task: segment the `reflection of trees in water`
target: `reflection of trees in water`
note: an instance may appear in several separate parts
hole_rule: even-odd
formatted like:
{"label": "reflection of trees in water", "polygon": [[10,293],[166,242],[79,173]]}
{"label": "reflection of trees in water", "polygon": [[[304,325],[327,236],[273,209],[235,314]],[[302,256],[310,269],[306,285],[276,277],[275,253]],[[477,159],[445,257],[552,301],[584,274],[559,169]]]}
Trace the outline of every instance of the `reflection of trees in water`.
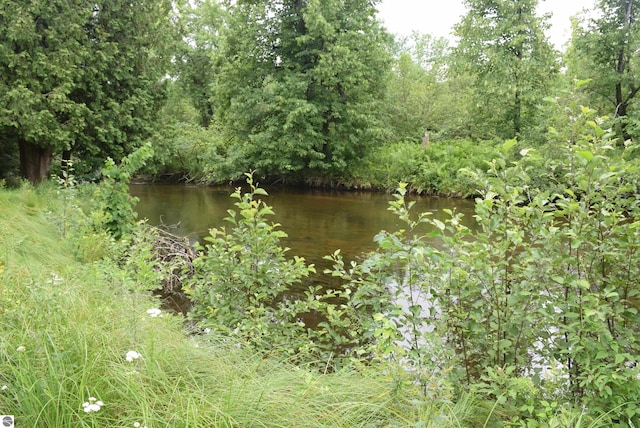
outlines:
{"label": "reflection of trees in water", "polygon": [[[264,200],[276,212],[271,221],[281,223],[281,229],[290,236],[281,242],[292,249],[287,254],[305,257],[309,263],[315,263],[319,271],[329,266],[322,258],[339,248],[346,260],[352,260],[363,253],[375,249],[374,236],[382,230],[394,231],[400,226],[396,217],[386,209],[392,195],[373,192],[342,192],[318,190],[284,189],[273,189]],[[136,208],[140,218],[148,218],[151,225],[176,225],[172,233],[184,235],[195,235],[200,239],[207,236],[209,228],[225,226],[224,219],[235,201],[229,197],[234,188],[205,187],[174,185],[143,184],[130,186],[132,194],[141,199]],[[447,218],[442,209],[455,209],[465,213],[465,219],[472,224],[473,201],[447,198],[416,198],[416,211],[433,211],[436,218],[443,220]]]}

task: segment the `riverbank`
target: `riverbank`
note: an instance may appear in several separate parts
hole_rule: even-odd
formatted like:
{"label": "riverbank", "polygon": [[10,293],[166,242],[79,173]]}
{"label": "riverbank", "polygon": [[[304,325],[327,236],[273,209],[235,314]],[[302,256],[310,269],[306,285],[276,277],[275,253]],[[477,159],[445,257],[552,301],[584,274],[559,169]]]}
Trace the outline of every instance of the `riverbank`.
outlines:
{"label": "riverbank", "polygon": [[419,392],[408,385],[399,390],[390,376],[372,367],[363,372],[352,371],[324,374],[264,355],[258,355],[223,339],[206,334],[190,334],[183,330],[183,317],[157,311],[160,302],[146,290],[150,272],[144,272],[124,255],[127,249],[102,234],[90,233],[79,219],[80,200],[60,199],[50,184],[36,189],[28,187],[12,191],[0,189],[0,298],[1,304],[0,345],[0,413],[14,415],[18,426],[43,427],[71,427],[122,426],[173,427],[291,426],[302,427],[411,426],[422,421],[427,426],[460,426],[454,421],[481,415],[471,409],[476,403],[470,400],[456,404],[421,402]]}
{"label": "riverbank", "polygon": [[[496,157],[497,149],[495,145],[489,142],[475,142],[467,140],[433,141],[428,147],[412,142],[403,142],[391,143],[372,149],[367,155],[355,162],[340,176],[332,176],[308,170],[293,172],[287,176],[271,175],[269,171],[255,171],[254,175],[262,185],[269,186],[283,185],[319,189],[331,189],[393,193],[400,182],[408,183],[407,190],[411,193],[428,196],[471,198],[477,195],[479,190],[475,181],[466,171],[487,170],[489,162]],[[217,159],[205,162],[199,158],[191,162],[186,161],[177,165],[165,165],[163,169],[158,166],[159,161],[154,157],[147,168],[143,170],[137,180],[149,182],[213,185],[242,185],[245,181],[245,171],[238,170],[230,158]]]}

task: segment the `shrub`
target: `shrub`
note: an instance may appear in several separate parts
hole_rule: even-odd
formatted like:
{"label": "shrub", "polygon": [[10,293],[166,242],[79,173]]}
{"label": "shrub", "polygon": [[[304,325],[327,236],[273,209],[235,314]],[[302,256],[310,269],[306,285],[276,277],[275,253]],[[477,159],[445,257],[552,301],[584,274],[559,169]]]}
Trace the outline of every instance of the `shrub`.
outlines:
{"label": "shrub", "polygon": [[464,169],[480,169],[486,171],[488,162],[497,154],[493,144],[485,142],[477,144],[469,141],[440,141],[432,143],[427,147],[414,143],[407,142],[388,144],[378,148],[369,153],[355,169],[353,173],[354,179],[361,183],[368,183],[371,187],[390,190],[395,189],[399,182],[408,182],[408,189],[427,194],[447,196],[467,196],[476,195],[478,191],[478,184],[472,181],[469,176],[460,172]]}
{"label": "shrub", "polygon": [[101,171],[104,178],[95,189],[94,196],[97,206],[94,218],[96,228],[108,231],[116,240],[132,232],[137,214],[134,210],[136,199],[130,195],[128,185],[131,176],[137,171],[144,166],[145,161],[154,154],[150,144],[146,144],[124,158],[118,166],[110,157],[105,161],[105,165]]}
{"label": "shrub", "polygon": [[193,262],[194,273],[185,290],[194,303],[190,317],[205,327],[231,335],[262,350],[281,351],[291,354],[302,350],[308,341],[304,324],[300,319],[300,314],[292,295],[292,285],[298,284],[314,270],[313,265],[307,266],[303,258],[286,259],[287,248],[280,247],[280,239],[286,237],[286,233],[279,229],[279,224],[268,222],[267,217],[273,214],[273,210],[258,197],[267,195],[266,191],[254,184],[252,174],[246,174],[250,192],[242,194],[240,187],[230,196],[236,200],[237,210],[229,210],[229,216],[225,219],[231,226],[230,230],[213,228],[205,239],[206,243],[198,248],[199,255]]}
{"label": "shrub", "polygon": [[[346,305],[354,309],[355,319],[373,315],[368,328],[363,331],[374,339],[370,356],[399,362],[429,392],[430,374],[438,373],[462,391],[484,386],[476,391],[506,410],[514,427],[534,419],[545,423],[587,409],[585,420],[600,421],[608,426],[629,426],[640,421],[640,408],[635,400],[640,390],[637,300],[640,292],[639,226],[640,206],[632,177],[638,169],[614,148],[609,131],[600,128],[597,120],[586,121],[578,139],[562,149],[563,156],[547,161],[562,178],[560,191],[539,188],[532,181],[531,168],[541,164],[537,152],[525,149],[514,155],[515,140],[506,142],[485,171],[465,171],[480,188],[475,215],[479,230],[474,232],[462,225],[455,213],[444,223],[424,213],[414,217],[405,201],[406,186],[401,186],[390,206],[404,226],[396,233],[381,233],[377,238],[379,249],[362,262],[345,269],[337,256],[334,274],[347,278],[351,296]],[[419,230],[418,225],[432,226],[428,233]],[[550,407],[551,402],[564,403]]]}

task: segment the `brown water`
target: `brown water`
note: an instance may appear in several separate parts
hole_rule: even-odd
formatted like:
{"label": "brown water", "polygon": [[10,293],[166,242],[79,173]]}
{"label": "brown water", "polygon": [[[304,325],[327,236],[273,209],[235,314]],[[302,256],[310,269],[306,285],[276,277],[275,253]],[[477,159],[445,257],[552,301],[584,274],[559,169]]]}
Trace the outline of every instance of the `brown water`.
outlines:
{"label": "brown water", "polygon": [[[310,263],[316,264],[320,271],[329,264],[321,258],[339,249],[346,261],[352,260],[364,253],[375,249],[374,236],[382,230],[393,232],[404,225],[386,208],[393,195],[373,192],[351,192],[282,188],[267,189],[270,195],[262,198],[276,212],[271,221],[281,223],[281,229],[289,235],[283,242],[284,246],[290,247],[289,255],[303,256]],[[227,187],[204,187],[177,185],[131,184],[131,193],[140,199],[136,207],[140,219],[145,218],[153,225],[172,225],[174,234],[189,236],[194,240],[200,240],[207,235],[210,228],[223,226],[227,223],[223,220],[228,214],[226,210],[236,208],[233,204],[236,200],[229,197],[235,188]],[[473,225],[473,201],[451,198],[413,197],[416,202],[413,212],[432,211],[434,217],[444,221],[448,216],[441,210],[451,209],[464,214],[464,220],[469,226]]]}

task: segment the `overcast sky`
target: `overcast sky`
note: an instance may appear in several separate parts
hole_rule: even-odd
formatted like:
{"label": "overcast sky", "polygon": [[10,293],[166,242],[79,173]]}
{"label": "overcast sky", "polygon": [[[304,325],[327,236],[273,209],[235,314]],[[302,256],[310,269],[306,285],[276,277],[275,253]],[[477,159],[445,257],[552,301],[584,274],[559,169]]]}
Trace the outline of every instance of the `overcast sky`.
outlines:
{"label": "overcast sky", "polygon": [[[424,34],[430,34],[441,37],[452,38],[451,34],[453,25],[459,22],[460,18],[466,11],[462,0],[383,0],[378,8],[380,13],[379,15],[388,30],[393,33],[408,35],[414,30]],[[560,50],[570,36],[570,17],[585,8],[591,8],[596,0],[541,0],[539,9],[542,13],[553,12],[550,22],[552,27],[548,35],[551,42]]]}

